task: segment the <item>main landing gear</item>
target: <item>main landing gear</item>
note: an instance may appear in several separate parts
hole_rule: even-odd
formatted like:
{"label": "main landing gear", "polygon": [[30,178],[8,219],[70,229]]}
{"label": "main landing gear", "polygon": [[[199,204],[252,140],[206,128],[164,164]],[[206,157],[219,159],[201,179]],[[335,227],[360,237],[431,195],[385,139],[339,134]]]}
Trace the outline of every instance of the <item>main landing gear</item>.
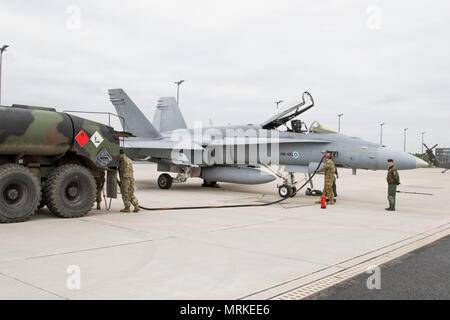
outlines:
{"label": "main landing gear", "polygon": [[287,184],[282,184],[284,185],[279,186],[278,190],[279,194],[282,198],[294,197],[297,190],[298,189],[294,186],[292,186],[292,187]]}
{"label": "main landing gear", "polygon": [[180,168],[180,170],[175,178],[172,178],[169,174],[165,173],[161,174],[158,179],[158,184],[159,188],[164,189],[169,189],[171,188],[173,183],[181,183],[186,182],[189,177],[190,179],[192,173],[192,169],[188,167],[182,167],[184,168]]}

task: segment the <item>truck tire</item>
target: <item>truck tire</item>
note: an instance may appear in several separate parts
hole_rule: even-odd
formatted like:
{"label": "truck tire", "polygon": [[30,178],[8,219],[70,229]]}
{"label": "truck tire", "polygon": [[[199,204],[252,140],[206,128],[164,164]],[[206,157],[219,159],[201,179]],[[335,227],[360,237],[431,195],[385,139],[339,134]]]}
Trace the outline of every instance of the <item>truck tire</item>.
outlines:
{"label": "truck tire", "polygon": [[55,215],[62,218],[74,218],[86,215],[92,208],[96,194],[96,185],[92,173],[86,168],[80,165],[70,164],[58,167],[52,171],[45,182],[43,191],[44,201],[50,211]]}
{"label": "truck tire", "polygon": [[22,222],[28,220],[29,217],[35,213],[40,202],[41,195],[39,179],[27,168],[23,166],[15,164],[0,165],[0,223],[5,223]]}

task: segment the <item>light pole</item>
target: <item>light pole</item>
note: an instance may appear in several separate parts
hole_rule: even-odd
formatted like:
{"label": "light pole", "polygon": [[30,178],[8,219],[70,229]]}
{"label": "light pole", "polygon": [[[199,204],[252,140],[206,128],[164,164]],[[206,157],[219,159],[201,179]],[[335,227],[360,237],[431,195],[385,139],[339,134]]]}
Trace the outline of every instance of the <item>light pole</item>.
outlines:
{"label": "light pole", "polygon": [[281,100],[277,100],[279,101],[275,101],[276,107],[278,109],[279,104],[285,101]]}
{"label": "light pole", "polygon": [[423,150],[424,146],[424,134],[426,134],[426,132],[421,132],[422,138],[421,150],[423,151],[421,153],[423,156],[424,152],[424,148]]}
{"label": "light pole", "polygon": [[0,106],[1,104],[1,86],[2,70],[2,56],[4,51],[6,51],[6,49],[10,46],[8,45],[3,45],[0,49]]}
{"label": "light pole", "polygon": [[408,129],[409,128],[405,128],[403,129],[404,131],[404,152],[406,152],[406,133]]}
{"label": "light pole", "polygon": [[184,82],[186,81],[184,80],[178,80],[180,81],[176,81],[175,84],[177,84],[177,103],[179,107],[179,91],[180,85]]}
{"label": "light pole", "polygon": [[338,114],[338,132],[342,131],[341,130],[341,118],[344,114],[342,113],[340,114]]}
{"label": "light pole", "polygon": [[380,123],[380,145],[384,144],[383,143],[383,126],[387,123],[382,122],[384,123]]}

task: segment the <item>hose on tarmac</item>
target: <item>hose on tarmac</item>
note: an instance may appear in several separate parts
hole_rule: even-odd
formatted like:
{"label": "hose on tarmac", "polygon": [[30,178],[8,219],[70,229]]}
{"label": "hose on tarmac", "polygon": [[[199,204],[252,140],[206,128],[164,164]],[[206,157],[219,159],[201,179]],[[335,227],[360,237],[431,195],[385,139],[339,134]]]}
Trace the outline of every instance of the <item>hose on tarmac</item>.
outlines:
{"label": "hose on tarmac", "polygon": [[261,207],[268,206],[280,203],[294,196],[309,183],[316,174],[320,167],[326,155],[324,155],[321,159],[317,167],[313,173],[305,183],[292,194],[288,197],[283,198],[278,200],[266,203],[256,204],[247,204],[225,205],[215,205],[203,206],[181,207],[170,207],[150,208],[142,206],[138,207],[142,209],[148,211],[158,211],[181,210],[207,209],[231,208],[255,207]]}

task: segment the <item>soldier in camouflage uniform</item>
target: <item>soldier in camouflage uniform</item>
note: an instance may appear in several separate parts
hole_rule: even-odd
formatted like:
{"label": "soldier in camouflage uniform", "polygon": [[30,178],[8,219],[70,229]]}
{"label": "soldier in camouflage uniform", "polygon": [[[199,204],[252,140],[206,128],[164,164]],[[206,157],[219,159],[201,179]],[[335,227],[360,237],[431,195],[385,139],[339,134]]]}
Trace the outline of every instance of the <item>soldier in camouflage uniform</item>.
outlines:
{"label": "soldier in camouflage uniform", "polygon": [[334,197],[335,199],[338,195],[337,194],[337,187],[336,182],[339,177],[338,172],[336,167],[335,172],[335,173],[333,185],[333,191]]}
{"label": "soldier in camouflage uniform", "polygon": [[96,176],[95,179],[97,190],[97,195],[96,199],[97,205],[97,210],[100,210],[101,208],[102,196],[102,192],[104,187],[105,181],[105,173],[102,169],[100,175]]}
{"label": "soldier in camouflage uniform", "polygon": [[[326,158],[326,162],[325,166],[317,171],[317,173],[325,173],[325,176],[324,187],[322,195],[326,195],[329,200],[328,204],[331,205],[335,205],[333,189],[333,185],[335,181],[335,176],[336,168],[330,153],[327,153]],[[321,203],[320,199],[315,203]]]}
{"label": "soldier in camouflage uniform", "polygon": [[120,151],[119,164],[120,188],[125,208],[119,211],[124,212],[130,212],[130,205],[133,204],[134,208],[133,212],[140,212],[139,204],[134,194],[134,188],[135,186],[134,181],[132,161],[124,154],[122,150]]}
{"label": "soldier in camouflage uniform", "polygon": [[398,185],[400,184],[400,180],[398,172],[394,165],[394,161],[391,159],[388,160],[388,165],[389,167],[387,175],[388,191],[388,195],[389,207],[384,210],[391,211],[395,211],[396,198],[397,186]]}

